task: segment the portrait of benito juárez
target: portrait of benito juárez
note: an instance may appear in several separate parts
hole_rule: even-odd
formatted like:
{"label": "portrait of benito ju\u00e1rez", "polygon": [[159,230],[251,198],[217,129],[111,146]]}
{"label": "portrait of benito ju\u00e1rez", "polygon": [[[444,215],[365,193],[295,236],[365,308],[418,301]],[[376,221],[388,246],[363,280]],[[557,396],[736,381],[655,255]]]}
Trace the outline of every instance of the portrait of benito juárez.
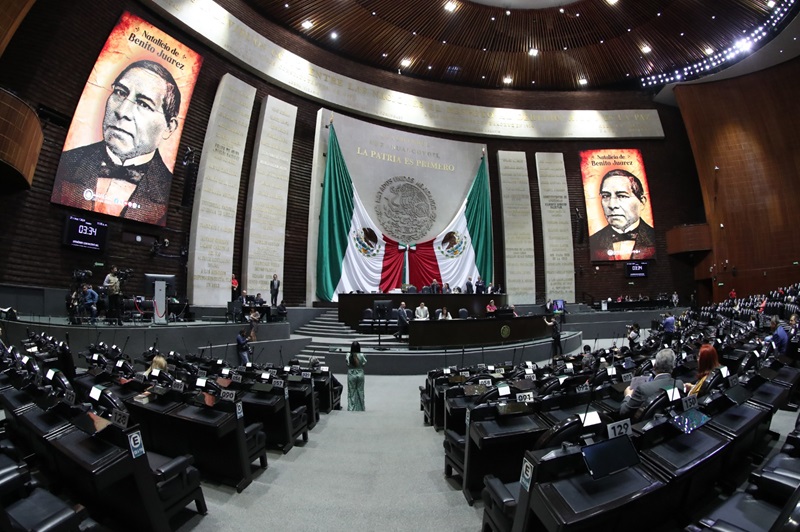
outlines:
{"label": "portrait of benito ju\u00e1rez", "polygon": [[63,152],[56,176],[51,201],[69,206],[157,225],[165,225],[172,175],[159,152],[159,145],[176,131],[181,101],[181,93],[171,73],[159,63],[148,60],[141,60],[130,64],[122,70],[111,85],[111,92],[106,100],[102,126],[102,141]]}
{"label": "portrait of benito ju\u00e1rez", "polygon": [[641,180],[629,171],[615,168],[604,175],[600,185],[600,198],[607,225],[590,236],[590,248],[593,260],[638,260],[655,258],[655,230],[641,218],[642,212],[648,203]]}

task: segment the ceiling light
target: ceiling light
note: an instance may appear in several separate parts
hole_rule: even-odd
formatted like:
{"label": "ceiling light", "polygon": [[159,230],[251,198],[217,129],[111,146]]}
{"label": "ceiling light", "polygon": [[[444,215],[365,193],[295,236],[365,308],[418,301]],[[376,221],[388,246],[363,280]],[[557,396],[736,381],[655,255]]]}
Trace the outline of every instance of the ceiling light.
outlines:
{"label": "ceiling light", "polygon": [[513,82],[513,78],[509,76],[507,76],[503,78],[503,82],[506,84],[510,84]]}
{"label": "ceiling light", "polygon": [[307,30],[312,28],[313,27],[313,23],[311,22],[312,21],[306,20],[301,23],[302,28]]}
{"label": "ceiling light", "polygon": [[507,15],[505,16],[510,16],[511,12],[510,10],[506,10],[505,14]]}
{"label": "ceiling light", "polygon": [[410,66],[412,62],[410,59],[406,58],[400,61],[402,62],[400,63],[402,67],[406,68]]}
{"label": "ceiling light", "polygon": [[614,5],[616,4],[618,0],[606,0],[606,2],[610,5]]}
{"label": "ceiling light", "polygon": [[653,50],[647,45],[645,45],[641,47],[641,49],[642,53],[647,54],[651,52]]}
{"label": "ceiling light", "polygon": [[565,11],[562,7],[561,9],[560,7],[559,12],[563,14]]}
{"label": "ceiling light", "polygon": [[442,44],[446,44],[446,42],[448,41],[444,40],[443,39]]}
{"label": "ceiling light", "polygon": [[285,8],[289,8],[289,4],[287,2],[284,6]]}
{"label": "ceiling light", "polygon": [[495,17],[492,16],[490,20],[493,21],[495,21]]}
{"label": "ceiling light", "polygon": [[456,7],[456,3],[454,1],[450,1],[445,4],[444,9],[449,12],[451,12],[455,11]]}
{"label": "ceiling light", "polygon": [[431,70],[432,69],[432,65],[429,65],[428,68],[428,70]]}
{"label": "ceiling light", "polygon": [[336,39],[338,38],[338,33],[336,32],[332,32],[331,34],[331,38],[335,40]]}
{"label": "ceiling light", "polygon": [[710,47],[706,47],[704,51],[706,55],[712,55],[714,52],[712,48]]}
{"label": "ceiling light", "polygon": [[583,85],[587,85],[588,81],[584,78],[579,78],[578,81],[579,84],[583,86]]}
{"label": "ceiling light", "polygon": [[372,16],[376,16],[377,13],[374,11],[370,14],[372,14]]}
{"label": "ceiling light", "polygon": [[767,6],[770,8],[771,8],[775,7],[776,3],[774,0],[770,0],[767,2]]}
{"label": "ceiling light", "polygon": [[736,42],[735,45],[737,49],[744,51],[750,50],[751,46],[752,48],[752,43],[747,40],[743,39]]}
{"label": "ceiling light", "polygon": [[383,53],[382,56],[384,58],[388,57],[388,54],[387,53]]}
{"label": "ceiling light", "polygon": [[531,48],[528,53],[529,55],[534,57],[538,56],[539,51],[535,48]]}

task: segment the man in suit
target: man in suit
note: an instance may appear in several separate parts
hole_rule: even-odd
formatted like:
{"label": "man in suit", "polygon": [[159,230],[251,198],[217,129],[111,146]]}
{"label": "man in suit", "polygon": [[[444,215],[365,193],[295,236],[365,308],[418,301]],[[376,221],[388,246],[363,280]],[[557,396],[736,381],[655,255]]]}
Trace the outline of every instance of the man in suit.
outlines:
{"label": "man in suit", "polygon": [[655,230],[641,219],[641,211],[646,205],[647,201],[642,184],[638,177],[625,170],[615,169],[605,174],[601,182],[600,191],[602,207],[608,224],[589,237],[592,260],[638,260],[655,258]]}
{"label": "man in suit", "polygon": [[474,290],[473,286],[472,279],[471,277],[468,277],[465,288],[465,293],[468,294],[473,294]]}
{"label": "man in suit", "polygon": [[475,283],[475,293],[478,294],[484,294],[485,292],[485,283],[480,276],[479,276],[476,282]]}
{"label": "man in suit", "polygon": [[620,407],[620,415],[624,417],[631,415],[637,411],[647,400],[658,393],[662,389],[667,390],[671,388],[684,389],[682,381],[674,379],[672,375],[675,365],[676,356],[672,349],[666,348],[661,350],[656,354],[654,366],[655,377],[650,381],[637,386],[635,390],[628,386],[625,391],[625,396]]}
{"label": "man in suit", "polygon": [[177,118],[180,107],[181,97],[177,84],[169,71],[158,63],[146,59],[129,64],[112,83],[112,91],[107,100],[102,127],[103,141],[76,148],[63,153],[56,176],[51,201],[64,205],[157,225],[165,226],[172,176],[158,150],[159,145],[176,131],[178,124]]}
{"label": "man in suit", "polygon": [[401,341],[403,333],[407,334],[408,330],[409,320],[408,316],[406,312],[406,306],[405,302],[401,302],[400,306],[398,309],[398,316],[397,320],[398,328],[397,332],[393,335]]}
{"label": "man in suit", "polygon": [[278,295],[280,287],[280,282],[278,278],[277,274],[274,274],[272,280],[270,281],[270,285],[271,305],[276,307],[277,303]]}
{"label": "man in suit", "polygon": [[436,294],[441,293],[441,288],[436,279],[434,278],[431,283],[430,286],[431,293]]}

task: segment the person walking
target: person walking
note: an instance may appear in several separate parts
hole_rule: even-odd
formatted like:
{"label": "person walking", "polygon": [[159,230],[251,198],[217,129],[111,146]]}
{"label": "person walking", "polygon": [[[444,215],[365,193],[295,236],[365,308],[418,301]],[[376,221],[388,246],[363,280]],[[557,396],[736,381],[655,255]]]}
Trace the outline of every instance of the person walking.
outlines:
{"label": "person walking", "polygon": [[367,361],[366,357],[361,352],[361,348],[359,342],[355,341],[351,345],[351,349],[347,357],[348,374],[347,378],[348,386],[348,411],[364,411],[365,407],[364,386],[365,380],[363,367]]}

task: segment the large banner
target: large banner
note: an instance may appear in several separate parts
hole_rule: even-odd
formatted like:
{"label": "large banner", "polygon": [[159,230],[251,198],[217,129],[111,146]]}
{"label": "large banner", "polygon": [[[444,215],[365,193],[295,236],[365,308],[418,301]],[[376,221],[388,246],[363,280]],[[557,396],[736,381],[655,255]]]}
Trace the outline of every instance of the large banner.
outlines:
{"label": "large banner", "polygon": [[76,109],[64,146],[51,197],[53,203],[162,226],[166,223],[172,177],[184,121],[202,62],[201,56],[152,25],[125,11],[107,40],[93,68]]}
{"label": "large banner", "polygon": [[467,289],[472,286],[489,286],[493,279],[491,200],[488,173],[480,145],[439,139],[397,131],[345,117],[337,117],[335,126],[330,123],[324,182],[319,214],[316,295],[322,301],[336,301],[338,293],[357,291],[372,292],[398,290],[405,282],[432,292]]}
{"label": "large banner", "polygon": [[581,167],[588,224],[591,259],[595,261],[642,260],[655,258],[655,233],[648,184],[641,152],[635,148],[581,151]]}

